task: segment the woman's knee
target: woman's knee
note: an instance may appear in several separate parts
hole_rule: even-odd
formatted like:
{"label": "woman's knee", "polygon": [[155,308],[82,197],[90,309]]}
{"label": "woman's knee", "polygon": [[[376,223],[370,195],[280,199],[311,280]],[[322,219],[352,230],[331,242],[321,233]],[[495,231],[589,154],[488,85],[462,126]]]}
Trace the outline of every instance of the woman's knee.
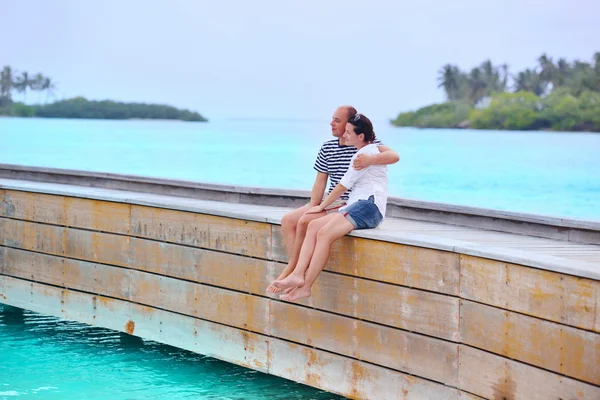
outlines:
{"label": "woman's knee", "polygon": [[327,226],[322,226],[317,232],[317,239],[320,240],[324,240],[328,238],[328,231],[326,227]]}
{"label": "woman's knee", "polygon": [[307,230],[307,235],[311,235],[311,234],[316,236],[319,230],[320,226],[321,225],[317,222],[318,221],[314,219],[312,220],[307,221],[307,225],[306,232]]}
{"label": "woman's knee", "polygon": [[305,214],[298,220],[297,227],[298,230],[302,230],[306,231],[307,230],[310,223],[316,219],[311,215]]}

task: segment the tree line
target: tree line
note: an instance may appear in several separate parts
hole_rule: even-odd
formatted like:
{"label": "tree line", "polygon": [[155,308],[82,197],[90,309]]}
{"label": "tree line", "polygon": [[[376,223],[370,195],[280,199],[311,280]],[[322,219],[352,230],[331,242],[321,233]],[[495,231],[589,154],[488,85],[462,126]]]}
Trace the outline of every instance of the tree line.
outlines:
{"label": "tree line", "polygon": [[[116,102],[108,100],[100,101],[94,101],[79,97],[58,101],[48,104],[25,105],[27,91],[46,92],[46,101],[49,95],[53,97],[56,84],[52,79],[40,73],[32,75],[24,71],[18,72],[9,66],[5,66],[0,73],[0,115],[21,117],[60,118],[116,119],[164,119],[203,122],[208,121],[203,116],[196,112],[159,104],[133,103]],[[23,102],[13,102],[13,92],[23,93]]]}
{"label": "tree line", "polygon": [[434,127],[438,128],[465,127],[484,129],[513,129],[517,130],[538,129],[600,131],[600,51],[593,55],[592,63],[577,60],[570,62],[563,58],[555,61],[545,53],[539,57],[535,68],[528,68],[513,75],[506,64],[494,65],[489,59],[468,71],[463,71],[456,65],[446,64],[438,71],[438,87],[443,88],[447,102],[424,107],[414,112],[400,113],[392,124],[400,126]]}
{"label": "tree line", "polygon": [[20,72],[13,70],[13,68],[5,65],[0,73],[0,105],[6,105],[12,102],[12,92],[15,91],[23,94],[24,102],[26,99],[27,91],[45,92],[47,100],[48,95],[52,95],[55,88],[55,83],[51,78],[39,73],[32,75],[25,71]]}

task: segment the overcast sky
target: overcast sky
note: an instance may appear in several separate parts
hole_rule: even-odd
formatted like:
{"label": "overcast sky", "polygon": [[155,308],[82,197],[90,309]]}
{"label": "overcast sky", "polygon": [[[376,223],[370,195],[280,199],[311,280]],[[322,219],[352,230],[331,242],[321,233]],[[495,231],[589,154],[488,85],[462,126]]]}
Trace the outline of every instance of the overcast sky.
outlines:
{"label": "overcast sky", "polygon": [[351,104],[375,119],[392,118],[398,113],[442,100],[443,92],[437,88],[437,71],[448,61],[467,69],[490,57],[494,63],[508,63],[512,72],[535,66],[537,57],[544,52],[556,58],[591,60],[592,54],[600,49],[600,0],[423,0],[415,1],[261,0],[247,1],[209,0],[0,0],[0,64],[33,73],[41,72],[58,81],[57,98],[79,96],[90,98],[164,103],[195,110],[212,119],[259,117],[328,119],[337,104]]}

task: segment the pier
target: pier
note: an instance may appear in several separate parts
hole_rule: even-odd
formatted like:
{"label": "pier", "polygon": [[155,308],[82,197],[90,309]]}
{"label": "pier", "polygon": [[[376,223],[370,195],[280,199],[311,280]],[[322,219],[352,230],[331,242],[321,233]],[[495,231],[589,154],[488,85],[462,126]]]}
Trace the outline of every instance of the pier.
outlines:
{"label": "pier", "polygon": [[0,303],[98,326],[161,342],[357,399],[525,399],[600,399],[600,222],[585,221],[390,198],[387,218],[379,229],[354,232],[335,243],[328,265],[315,284],[312,297],[292,304],[267,294],[266,288],[286,265],[286,254],[280,232],[281,217],[291,209],[307,202],[308,192],[220,185],[133,176],[0,164]]}

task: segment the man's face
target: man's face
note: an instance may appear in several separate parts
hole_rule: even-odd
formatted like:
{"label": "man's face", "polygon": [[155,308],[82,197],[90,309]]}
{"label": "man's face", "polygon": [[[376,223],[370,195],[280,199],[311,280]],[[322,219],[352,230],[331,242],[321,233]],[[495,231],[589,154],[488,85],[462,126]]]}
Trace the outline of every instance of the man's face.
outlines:
{"label": "man's face", "polygon": [[332,131],[332,136],[340,138],[344,133],[346,128],[346,124],[348,119],[348,113],[346,109],[342,108],[338,108],[332,116],[332,120],[330,124]]}

